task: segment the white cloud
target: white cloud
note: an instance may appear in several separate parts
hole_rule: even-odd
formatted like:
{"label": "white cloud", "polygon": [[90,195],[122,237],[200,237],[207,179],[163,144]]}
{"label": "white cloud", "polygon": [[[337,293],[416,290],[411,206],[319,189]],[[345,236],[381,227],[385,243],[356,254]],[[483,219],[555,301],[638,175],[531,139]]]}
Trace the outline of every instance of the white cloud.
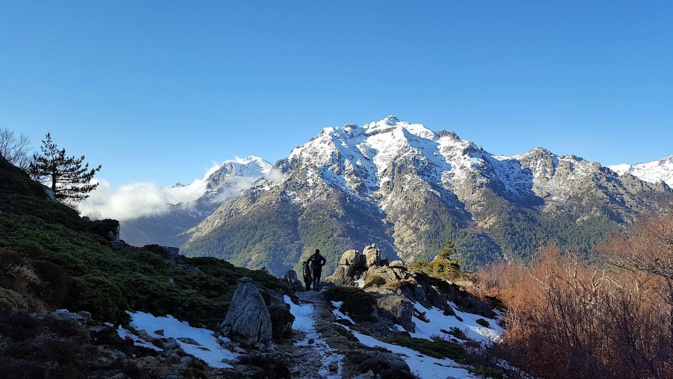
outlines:
{"label": "white cloud", "polygon": [[104,218],[111,218],[119,220],[127,220],[149,215],[155,215],[167,212],[169,209],[169,197],[165,190],[152,183],[147,182],[141,183],[135,183],[123,185],[118,188],[112,188],[108,182],[103,180],[95,191],[93,191],[88,199],[79,204],[79,210],[84,215],[95,213],[99,213]]}
{"label": "white cloud", "polygon": [[281,182],[285,179],[285,175],[278,169],[277,168],[273,168],[266,177],[268,180],[276,184]]}

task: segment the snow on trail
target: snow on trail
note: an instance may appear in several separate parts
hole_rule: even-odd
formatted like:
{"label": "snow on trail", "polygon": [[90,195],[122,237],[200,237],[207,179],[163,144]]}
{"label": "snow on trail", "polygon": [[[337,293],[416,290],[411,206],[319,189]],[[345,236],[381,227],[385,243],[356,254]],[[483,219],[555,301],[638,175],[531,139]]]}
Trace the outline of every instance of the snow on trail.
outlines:
{"label": "snow on trail", "polygon": [[[316,329],[314,304],[306,303],[298,305],[294,304],[286,294],[283,299],[290,307],[290,312],[295,318],[292,328],[305,334],[305,338],[301,341],[295,343],[295,346],[307,349],[309,355],[317,353],[321,365],[318,373],[320,378],[331,379],[341,379],[342,363],[343,356],[337,353],[330,347],[322,336]],[[332,372],[328,369],[335,364],[339,367],[336,372]]]}
{"label": "snow on trail", "polygon": [[[453,327],[463,330],[470,339],[483,343],[488,343],[499,340],[503,332],[496,320],[488,319],[490,329],[477,324],[476,320],[483,317],[474,314],[458,311],[455,304],[451,304],[457,316],[461,318],[462,322],[454,316],[445,316],[441,310],[434,308],[426,308],[417,303],[413,303],[416,310],[425,314],[426,322],[414,317],[413,318],[416,325],[416,332],[410,333],[412,337],[431,340],[433,337],[444,336],[452,338],[443,331],[449,331]],[[413,374],[421,378],[439,378],[443,379],[448,377],[469,379],[478,378],[461,365],[448,358],[440,359],[424,355],[413,349],[383,342],[372,337],[357,332],[346,326],[342,325],[350,331],[364,345],[370,347],[381,347],[399,355],[409,366]],[[334,307],[333,313],[337,319],[351,319],[339,310],[342,302],[331,302]],[[400,325],[394,325],[398,330],[405,331]]]}

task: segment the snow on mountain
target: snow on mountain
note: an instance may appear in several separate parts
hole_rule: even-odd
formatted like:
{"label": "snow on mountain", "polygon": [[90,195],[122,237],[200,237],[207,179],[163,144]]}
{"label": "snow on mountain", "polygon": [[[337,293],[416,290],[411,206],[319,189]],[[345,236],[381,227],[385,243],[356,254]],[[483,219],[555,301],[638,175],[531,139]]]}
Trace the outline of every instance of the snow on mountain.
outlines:
{"label": "snow on mountain", "polygon": [[255,181],[271,172],[272,165],[263,159],[255,156],[251,156],[245,159],[237,158],[232,161],[227,161],[222,164],[216,169],[209,172],[204,180],[205,186],[201,196],[208,198],[210,202],[216,203],[220,203],[228,198],[236,195],[242,191],[251,187]]}
{"label": "snow on mountain", "polygon": [[669,187],[673,187],[673,155],[656,161],[638,164],[624,164],[609,166],[607,167],[621,175],[628,173],[648,182],[652,183],[665,182]]}
{"label": "snow on mountain", "polygon": [[157,243],[169,246],[180,246],[189,238],[182,233],[198,224],[211,214],[224,201],[239,194],[252,186],[260,178],[271,173],[272,165],[259,157],[251,156],[245,159],[237,158],[215,166],[208,171],[202,179],[198,179],[187,185],[179,184],[155,190],[159,193],[156,211],[143,214],[136,214],[134,218],[121,220],[124,240],[133,245],[142,245],[150,243]]}
{"label": "snow on mountain", "polygon": [[334,265],[341,250],[376,243],[391,256],[409,260],[438,251],[447,238],[455,239],[473,267],[495,259],[515,257],[524,258],[548,241],[575,243],[566,237],[576,229],[587,228],[585,221],[590,220],[590,237],[582,241],[588,248],[604,231],[631,220],[641,212],[659,209],[671,195],[670,188],[644,182],[632,176],[621,177],[599,164],[572,155],[560,156],[540,147],[511,157],[493,155],[472,142],[462,139],[452,132],[431,130],[421,124],[402,121],[393,115],[381,120],[360,126],[352,124],[323,128],[319,134],[306,143],[293,149],[290,155],[276,164],[273,179],[268,175],[238,197],[226,202],[211,216],[191,231],[192,237],[183,250],[188,256],[217,256],[256,268],[264,266],[281,275],[315,244],[333,250],[327,264]]}
{"label": "snow on mountain", "polygon": [[[456,193],[460,199],[470,197],[474,187],[484,186],[491,182],[495,183],[512,197],[525,198],[540,194],[559,200],[565,197],[564,193],[573,189],[568,184],[580,182],[595,169],[595,165],[576,156],[558,156],[540,147],[527,153],[510,157],[496,156],[485,151],[473,143],[459,138],[455,133],[443,131],[434,132],[423,125],[400,121],[396,116],[389,116],[382,120],[361,126],[351,124],[340,127],[324,128],[321,133],[306,144],[295,148],[288,158],[291,167],[300,165],[307,174],[306,184],[313,185],[324,181],[354,196],[379,202],[383,211],[395,200],[390,195],[394,179],[402,191],[418,189],[415,176],[439,189]],[[394,178],[401,163],[414,165],[416,175],[405,173],[406,177]],[[469,188],[461,188],[466,182],[470,182]],[[570,175],[559,168],[570,169]]]}

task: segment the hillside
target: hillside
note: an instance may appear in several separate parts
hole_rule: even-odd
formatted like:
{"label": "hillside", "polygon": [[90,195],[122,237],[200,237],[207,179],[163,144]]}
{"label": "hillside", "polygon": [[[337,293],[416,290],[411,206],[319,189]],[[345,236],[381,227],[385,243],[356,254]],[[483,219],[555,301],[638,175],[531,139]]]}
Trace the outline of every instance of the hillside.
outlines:
{"label": "hillside", "polygon": [[213,256],[251,268],[265,267],[280,276],[318,247],[327,254],[329,268],[335,268],[340,252],[376,242],[391,261],[400,258],[408,262],[418,259],[430,260],[449,238],[457,244],[463,266],[471,270],[492,261],[527,259],[540,247],[547,244],[577,247],[586,253],[607,233],[619,230],[643,212],[659,212],[671,203],[673,192],[666,184],[645,182],[632,175],[618,175],[610,169],[574,156],[560,156],[541,148],[513,157],[496,156],[451,132],[431,130],[420,124],[409,123],[390,116],[383,120],[361,126],[353,125],[326,128],[308,142],[294,149],[288,157],[278,162],[275,167],[281,175],[261,179],[241,196],[227,200],[209,217],[189,232],[191,237],[182,250],[188,256]]}
{"label": "hillside", "polygon": [[[215,258],[184,258],[174,250],[151,244],[138,249],[116,239],[114,232],[120,224],[114,220],[90,221],[80,218],[76,211],[50,199],[43,186],[30,180],[26,174],[0,158],[0,320],[0,376],[15,378],[168,378],[224,378],[299,377],[303,378],[444,377],[476,378],[485,375],[501,376],[510,369],[500,367],[484,354],[472,352],[470,346],[487,345],[501,333],[495,311],[459,287],[397,265],[389,270],[400,276],[386,283],[376,280],[362,288],[330,286],[329,290],[295,293],[298,282],[280,280],[262,271],[249,270]],[[260,292],[270,319],[272,340],[261,343],[242,342],[220,335],[222,321],[234,307],[235,295],[244,283],[252,283]],[[388,304],[391,299],[404,305],[400,315]],[[370,270],[388,270],[374,265]]]}
{"label": "hillside", "polygon": [[[134,248],[122,243],[114,244],[102,237],[119,225],[113,220],[86,222],[71,208],[49,199],[42,186],[30,180],[26,174],[0,157],[0,319],[4,320],[0,329],[0,364],[6,377],[20,377],[18,373],[23,372],[27,378],[45,377],[47,362],[54,361],[49,376],[55,378],[84,377],[86,372],[100,378],[112,375],[108,368],[91,369],[91,364],[114,361],[115,354],[127,357],[157,355],[148,349],[139,349],[117,337],[113,325],[128,325],[130,312],[150,312],[158,316],[170,314],[182,320],[214,329],[221,323],[241,276],[251,277],[262,291],[276,317],[290,317],[286,307],[273,307],[283,302],[283,295],[292,295],[292,291],[284,284],[266,273],[235,267],[230,263],[210,258],[185,259],[156,245]],[[194,370],[194,375],[203,370],[198,364],[188,367],[142,368],[127,358],[114,369],[119,373],[139,377],[137,372],[145,372],[148,377],[159,377],[162,370]],[[89,327],[69,323],[53,311],[67,308],[75,318],[90,319]]]}

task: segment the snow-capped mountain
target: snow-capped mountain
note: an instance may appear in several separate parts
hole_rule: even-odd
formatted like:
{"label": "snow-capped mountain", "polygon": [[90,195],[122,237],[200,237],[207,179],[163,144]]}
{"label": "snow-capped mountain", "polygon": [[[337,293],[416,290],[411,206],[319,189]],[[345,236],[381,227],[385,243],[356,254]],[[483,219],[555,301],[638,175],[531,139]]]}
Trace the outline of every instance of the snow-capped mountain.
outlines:
{"label": "snow-capped mountain", "polygon": [[656,161],[646,163],[634,164],[624,164],[609,166],[608,167],[621,175],[628,173],[648,182],[652,183],[665,182],[669,187],[673,187],[673,155]]}
{"label": "snow-capped mountain", "polygon": [[447,239],[457,241],[464,261],[471,267],[496,259],[526,257],[544,243],[577,244],[588,249],[605,231],[617,228],[640,212],[660,207],[664,199],[672,199],[668,186],[646,183],[630,175],[619,176],[609,169],[574,156],[559,156],[540,148],[512,157],[496,156],[451,132],[431,130],[420,124],[409,123],[390,116],[382,120],[361,126],[352,125],[324,128],[321,133],[277,163],[278,175],[260,181],[240,196],[227,201],[211,216],[191,231],[192,237],[183,250],[188,255],[218,256],[236,264],[256,268],[265,266],[275,273],[282,273],[316,248],[326,249],[331,266],[344,250],[377,243],[391,259],[430,259]]}
{"label": "snow-capped mountain", "polygon": [[184,232],[200,223],[216,209],[227,199],[236,196],[253,185],[255,181],[271,172],[272,165],[259,157],[251,156],[247,158],[227,161],[208,172],[202,180],[196,180],[189,185],[177,184],[164,189],[172,200],[168,212],[152,216],[146,216],[130,220],[122,221],[123,240],[133,245],[142,245],[152,243],[170,246],[181,246],[188,238]]}

